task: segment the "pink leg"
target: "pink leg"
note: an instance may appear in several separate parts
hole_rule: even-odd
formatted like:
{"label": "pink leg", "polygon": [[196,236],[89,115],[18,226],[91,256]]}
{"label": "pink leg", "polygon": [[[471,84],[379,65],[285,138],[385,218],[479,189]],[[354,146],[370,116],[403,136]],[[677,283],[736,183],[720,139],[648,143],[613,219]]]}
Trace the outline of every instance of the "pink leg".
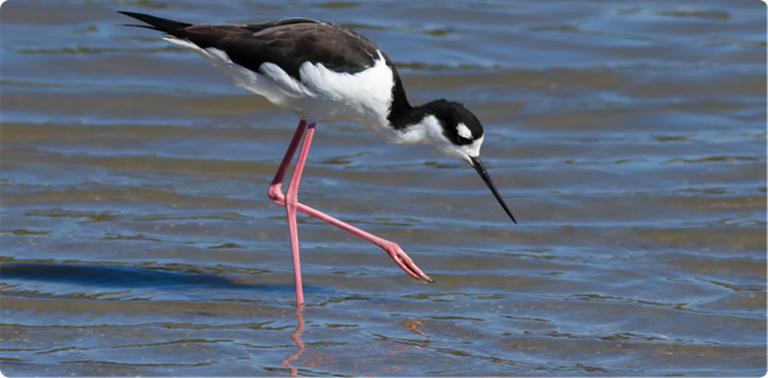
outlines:
{"label": "pink leg", "polygon": [[[297,298],[297,305],[303,305],[303,292],[302,288],[299,258],[298,237],[295,215],[297,210],[301,212],[336,226],[373,243],[384,249],[401,268],[412,277],[430,282],[434,281],[423,273],[410,258],[397,244],[380,238],[298,202],[297,197],[298,186],[314,132],[315,124],[307,125],[306,120],[301,120],[268,191],[268,196],[277,204],[286,206],[292,247]],[[287,168],[291,161],[300,140],[306,129],[306,134],[286,195],[282,194],[281,187]]]}
{"label": "pink leg", "polygon": [[297,305],[300,306],[304,304],[300,263],[298,234],[296,217],[296,213],[298,202],[297,194],[300,181],[315,129],[315,123],[307,125],[304,138],[290,182],[284,199],[288,220],[292,251],[297,299]]}
{"label": "pink leg", "polygon": [[[298,306],[303,305],[303,293],[301,277],[298,240],[298,236],[295,216],[296,212],[295,204],[289,207],[281,189],[283,179],[300,141],[307,127],[307,121],[301,120],[272,182],[268,191],[268,196],[275,202],[286,207],[287,216],[288,220],[294,266],[294,271],[297,301]],[[294,171],[291,183],[289,183],[289,192],[294,178],[301,179]]]}

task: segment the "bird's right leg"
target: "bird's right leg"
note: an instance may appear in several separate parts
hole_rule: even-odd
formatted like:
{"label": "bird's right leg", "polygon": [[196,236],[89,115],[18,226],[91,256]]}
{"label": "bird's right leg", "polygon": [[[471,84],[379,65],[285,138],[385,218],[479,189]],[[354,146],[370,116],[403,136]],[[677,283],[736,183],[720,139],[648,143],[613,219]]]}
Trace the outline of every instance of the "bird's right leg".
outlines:
{"label": "bird's right leg", "polygon": [[[395,243],[378,237],[301,203],[296,200],[290,207],[295,206],[296,210],[336,226],[373,243],[386,251],[399,267],[412,277],[430,282],[434,281],[421,271],[407,254]],[[294,155],[303,135],[307,129],[307,124],[306,120],[301,120],[287,151],[269,188],[268,193],[269,198],[279,205],[286,206],[286,196],[282,193],[281,186],[288,166]],[[300,268],[298,264],[298,239],[294,244],[295,224],[295,216],[291,219],[292,212],[288,210],[289,226],[291,230],[292,247],[294,258],[294,264],[297,295],[297,304],[303,303],[303,294],[301,286]],[[306,151],[311,143],[312,133],[309,132],[302,148],[302,152],[296,166],[303,168],[306,157]],[[301,178],[294,173],[293,181]],[[314,130],[314,124],[310,126]]]}
{"label": "bird's right leg", "polygon": [[395,243],[378,237],[317,210],[298,202],[296,210],[336,226],[355,235],[375,244],[386,251],[397,265],[413,278],[421,279],[430,283],[435,281],[421,271],[407,254]]}

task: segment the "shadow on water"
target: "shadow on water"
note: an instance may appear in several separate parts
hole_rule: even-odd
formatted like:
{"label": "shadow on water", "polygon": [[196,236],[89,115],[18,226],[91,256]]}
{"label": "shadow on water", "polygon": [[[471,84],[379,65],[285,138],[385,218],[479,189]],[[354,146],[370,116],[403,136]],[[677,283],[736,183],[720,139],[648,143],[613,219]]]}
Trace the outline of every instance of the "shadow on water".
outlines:
{"label": "shadow on water", "polygon": [[[207,288],[212,288],[224,290],[244,290],[254,293],[293,293],[294,289],[293,285],[279,285],[238,282],[232,279],[215,274],[203,273],[182,273],[171,271],[167,268],[116,267],[112,266],[60,264],[6,263],[1,263],[0,268],[0,273],[6,285],[13,285],[14,281],[24,282],[30,284],[37,282],[44,282],[63,285],[78,285],[89,290],[95,290],[99,288],[116,289],[126,289],[188,287],[192,290]],[[314,293],[324,293],[323,288],[311,287],[305,287],[306,291]]]}

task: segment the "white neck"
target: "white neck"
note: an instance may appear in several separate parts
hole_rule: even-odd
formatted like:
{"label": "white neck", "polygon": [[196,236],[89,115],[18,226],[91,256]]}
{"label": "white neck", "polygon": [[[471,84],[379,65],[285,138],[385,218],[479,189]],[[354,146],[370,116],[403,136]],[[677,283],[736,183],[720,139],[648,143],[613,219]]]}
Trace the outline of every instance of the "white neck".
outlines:
{"label": "white neck", "polygon": [[409,124],[404,127],[396,128],[387,119],[381,118],[373,122],[367,122],[365,126],[392,143],[409,145],[418,144],[435,143],[438,139],[442,138],[442,128],[437,118],[433,115],[425,114],[421,120],[414,124]]}

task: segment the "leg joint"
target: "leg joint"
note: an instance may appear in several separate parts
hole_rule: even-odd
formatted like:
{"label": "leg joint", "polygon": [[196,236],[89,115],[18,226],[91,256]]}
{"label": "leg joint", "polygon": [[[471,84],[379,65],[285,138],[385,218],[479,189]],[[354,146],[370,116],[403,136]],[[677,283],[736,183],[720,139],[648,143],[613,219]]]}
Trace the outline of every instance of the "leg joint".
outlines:
{"label": "leg joint", "polygon": [[285,196],[282,192],[280,183],[274,185],[270,185],[267,195],[272,201],[280,205],[285,205]]}

